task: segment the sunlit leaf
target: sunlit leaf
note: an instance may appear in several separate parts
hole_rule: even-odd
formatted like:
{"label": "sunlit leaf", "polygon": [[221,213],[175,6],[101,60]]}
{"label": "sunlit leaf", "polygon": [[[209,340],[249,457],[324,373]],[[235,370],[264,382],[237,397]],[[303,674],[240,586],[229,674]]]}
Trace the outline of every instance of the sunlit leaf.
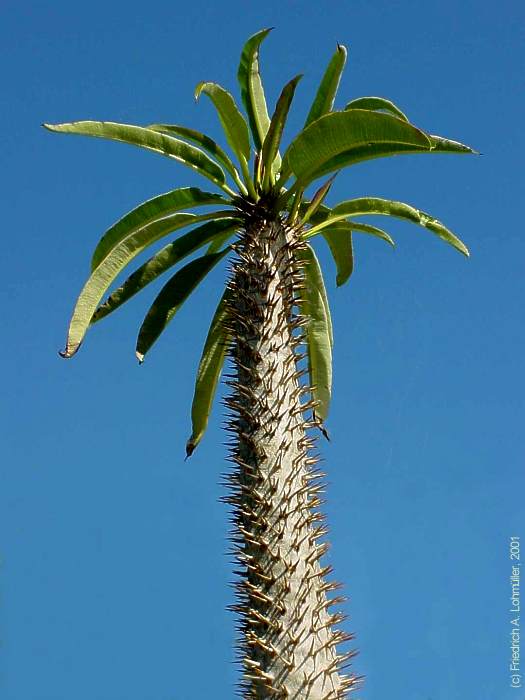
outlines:
{"label": "sunlit leaf", "polygon": [[108,229],[97,245],[92,258],[91,266],[92,270],[96,268],[111,249],[132,233],[151,222],[184,209],[213,204],[226,204],[230,202],[220,195],[215,193],[204,192],[196,187],[186,187],[177,189],[155,197],[141,204],[123,217]]}
{"label": "sunlit leaf", "polygon": [[199,131],[183,126],[172,124],[150,124],[147,128],[157,131],[180,136],[196,144],[205,150],[221,163],[237,184],[240,185],[240,176],[238,171],[234,164],[226,152],[211,138]]}
{"label": "sunlit leaf", "polygon": [[356,109],[360,109],[376,111],[385,111],[390,113],[394,116],[407,122],[409,121],[407,117],[392,101],[379,97],[361,97],[351,101],[345,106],[344,110]]}
{"label": "sunlit leaf", "polygon": [[304,184],[332,171],[363,160],[409,152],[430,152],[431,146],[429,138],[425,133],[415,127],[387,114],[353,109],[343,112],[329,113],[313,122],[292,141],[283,158],[283,170],[290,170],[297,178],[299,182]]}
{"label": "sunlit leaf", "polygon": [[262,161],[264,173],[263,190],[267,190],[271,181],[272,169],[278,153],[279,147],[287,117],[295,91],[297,85],[302,76],[298,75],[291,80],[283,89],[277,103],[276,108],[271,120],[269,128],[262,147]]}
{"label": "sunlit leaf", "polygon": [[196,99],[203,93],[210,97],[216,109],[228,142],[234,152],[240,160],[244,158],[247,162],[250,158],[250,145],[248,127],[244,118],[240,112],[231,94],[219,85],[212,82],[202,82],[197,85],[195,92]]}
{"label": "sunlit leaf", "polygon": [[237,75],[240,88],[242,101],[245,108],[256,150],[261,150],[270,122],[264,92],[259,71],[259,48],[261,43],[271,30],[270,28],[258,32],[248,39],[242,51]]}
{"label": "sunlit leaf", "polygon": [[209,179],[228,193],[233,194],[225,185],[225,174],[219,165],[201,150],[170,135],[142,127],[110,122],[88,121],[80,121],[71,123],[55,124],[43,124],[48,130],[56,132],[77,134],[118,141],[141,147],[174,159],[186,165]]}
{"label": "sunlit leaf", "polygon": [[428,214],[410,205],[395,201],[378,198],[366,197],[342,202],[332,209],[331,215],[338,217],[342,215],[351,216],[358,216],[368,214],[391,216],[413,222],[429,230],[463,254],[468,257],[469,252],[465,244],[439,221]]}
{"label": "sunlit leaf", "polygon": [[307,127],[309,124],[332,110],[334,101],[346,60],[347,52],[345,47],[337,44],[337,48],[324,74],[316,94],[314,101],[306,119],[304,127]]}
{"label": "sunlit leaf", "polygon": [[102,305],[97,308],[91,320],[91,325],[113,312],[152,282],[176,264],[199,248],[210,243],[207,253],[214,253],[221,249],[223,244],[239,226],[241,222],[231,219],[221,219],[208,222],[179,237],[167,245],[132,273],[128,279],[110,295]]}
{"label": "sunlit leaf", "polygon": [[179,213],[151,222],[137,231],[133,232],[112,249],[91,274],[84,286],[78,298],[68,330],[68,336],[65,350],[61,352],[62,356],[68,358],[74,355],[78,350],[92,319],[93,315],[103,296],[120,272],[140,253],[147,247],[166,235],[178,229],[207,220],[225,218],[231,218],[231,211],[226,211],[197,216],[189,213]]}

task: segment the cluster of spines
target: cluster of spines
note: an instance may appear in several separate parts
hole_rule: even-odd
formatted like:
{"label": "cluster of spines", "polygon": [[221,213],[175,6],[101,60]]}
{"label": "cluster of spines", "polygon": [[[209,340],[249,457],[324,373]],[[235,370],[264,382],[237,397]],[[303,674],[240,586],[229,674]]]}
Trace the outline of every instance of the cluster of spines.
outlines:
{"label": "cluster of spines", "polygon": [[[303,282],[302,274],[297,265],[297,252],[304,244],[296,234],[281,223],[252,219],[245,227],[236,246],[237,258],[231,271],[228,328],[233,372],[227,380],[232,394],[225,400],[231,416],[225,428],[231,432],[230,457],[235,469],[226,478],[229,494],[224,500],[232,506],[232,531],[233,553],[240,567],[235,585],[237,602],[232,609],[239,614],[239,659],[245,670],[239,690],[243,698],[309,698],[309,691],[323,674],[326,684],[322,700],[339,700],[355,687],[358,679],[341,673],[354,653],[338,654],[336,647],[353,637],[335,628],[344,618],[340,613],[330,614],[328,609],[345,599],[328,597],[339,585],[326,580],[332,568],[321,566],[320,561],[326,551],[324,518],[320,511],[323,474],[315,469],[318,459],[313,453],[313,438],[305,431],[317,425],[311,391],[302,378],[307,370],[301,368],[304,320],[298,312],[297,305]],[[285,679],[297,664],[293,650],[308,643],[309,635],[312,639],[310,660],[314,667],[303,673],[302,687],[290,696]],[[280,545],[292,523],[295,535],[290,548],[297,554],[307,546],[307,557],[286,562]],[[315,591],[316,607],[309,614],[319,622],[304,630],[304,606],[312,602],[312,591]],[[300,568],[300,594],[291,611],[287,595]],[[279,369],[278,383],[290,389],[281,396],[271,395]],[[276,425],[280,431],[277,447],[274,439],[272,454],[267,454],[267,447],[275,437]],[[283,341],[290,350],[284,359],[278,356]],[[288,475],[283,488],[282,472],[286,460]],[[312,637],[323,635],[322,645]]]}

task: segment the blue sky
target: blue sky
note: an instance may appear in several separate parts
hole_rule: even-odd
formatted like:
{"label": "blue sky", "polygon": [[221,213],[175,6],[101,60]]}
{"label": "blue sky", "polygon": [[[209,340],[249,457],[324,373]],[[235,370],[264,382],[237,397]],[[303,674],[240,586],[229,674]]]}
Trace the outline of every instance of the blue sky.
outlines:
{"label": "blue sky", "polygon": [[330,194],[331,201],[367,194],[405,200],[437,216],[465,240],[473,255],[467,260],[424,230],[398,222],[387,226],[397,243],[395,252],[375,239],[356,239],[356,269],[349,285],[336,290],[333,266],[321,245],[335,328],[333,403],[328,425],[333,441],[320,443],[328,476],[327,511],[332,547],[327,557],[348,596],[346,628],[356,633],[355,672],[367,676],[358,700],[521,700],[525,691],[510,688],[509,537],[524,535],[523,354],[523,151],[525,9],[522,3],[440,2],[243,2],[136,5],[132,3],[5,3],[1,11],[3,175],[4,207],[2,453],[0,501],[0,696],[5,700],[178,700],[231,699],[238,674],[233,662],[234,619],[224,608],[232,602],[231,563],[226,555],[228,523],[219,480],[226,467],[221,404],[215,405],[208,434],[190,461],[183,462],[195,370],[207,325],[224,281],[225,267],[218,267],[179,315],[140,369],[133,358],[135,334],[156,290],[149,290],[91,332],[77,357],[67,362],[58,357],[73,302],[87,274],[90,253],[107,226],[147,197],[199,180],[177,163],[126,146],[44,132],[39,123],[90,118],[142,124],[161,121],[188,124],[219,137],[212,105],[192,100],[196,82],[213,79],[236,93],[236,68],[243,40],[263,26],[277,27],[262,47],[262,70],[271,106],[285,81],[302,71],[287,138],[300,127],[321,74],[338,41],[350,49],[337,106],[363,94],[390,97],[420,128],[468,143],[482,151],[482,157],[434,156],[371,161],[341,173]]}

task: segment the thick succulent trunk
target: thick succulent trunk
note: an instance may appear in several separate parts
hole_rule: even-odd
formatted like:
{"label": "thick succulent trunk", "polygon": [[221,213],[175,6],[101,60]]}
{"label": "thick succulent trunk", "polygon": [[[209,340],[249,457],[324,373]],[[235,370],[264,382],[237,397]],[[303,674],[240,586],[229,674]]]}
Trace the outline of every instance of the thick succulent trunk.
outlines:
{"label": "thick succulent trunk", "polygon": [[330,567],[322,568],[320,560],[327,546],[319,541],[325,533],[319,511],[320,474],[314,470],[315,458],[311,456],[312,442],[306,431],[311,426],[306,415],[312,408],[308,387],[301,386],[298,349],[301,343],[301,320],[295,308],[301,284],[301,272],[294,266],[300,244],[295,233],[280,222],[262,221],[250,222],[240,237],[231,281],[230,320],[234,374],[230,383],[233,391],[227,401],[232,412],[230,428],[234,434],[231,456],[235,469],[228,479],[231,492],[227,500],[233,504],[235,553],[240,566],[237,584],[238,604],[233,607],[240,615],[240,652],[244,670],[242,692],[243,698],[271,698],[332,700],[344,698],[356,679],[341,674],[342,663],[352,654],[340,655],[335,647],[349,637],[334,627],[343,617],[328,610],[338,599],[328,599],[327,594],[338,585],[326,580]]}

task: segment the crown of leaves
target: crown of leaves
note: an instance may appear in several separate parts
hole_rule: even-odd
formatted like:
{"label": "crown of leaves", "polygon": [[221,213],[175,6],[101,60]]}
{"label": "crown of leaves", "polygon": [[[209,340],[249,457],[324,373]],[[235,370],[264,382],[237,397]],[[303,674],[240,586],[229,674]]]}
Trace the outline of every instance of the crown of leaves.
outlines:
{"label": "crown of leaves", "polygon": [[[214,140],[199,131],[175,124],[152,124],[145,127],[108,122],[82,121],[43,126],[54,132],[80,134],[128,143],[167,156],[189,167],[213,183],[220,192],[208,192],[195,187],[181,187],[143,202],[105,231],[92,256],[91,273],[78,298],[69,327],[66,348],[60,355],[69,358],[77,352],[89,327],[115,311],[154,280],[203,247],[206,252],[178,269],[157,295],[143,321],[137,338],[136,353],[140,363],[191,293],[211,269],[233,249],[229,241],[258,207],[276,217],[283,214],[307,241],[320,233],[327,241],[337,269],[336,283],[339,287],[348,281],[353,269],[352,233],[373,235],[394,246],[394,242],[387,232],[355,219],[365,215],[382,215],[407,220],[427,229],[468,257],[467,247],[437,219],[406,203],[373,197],[356,198],[328,207],[324,202],[334,178],[341,169],[368,159],[411,153],[476,153],[459,142],[429,134],[414,126],[394,103],[381,97],[361,97],[348,102],[341,111],[332,108],[348,52],[339,44],[325,71],[301,131],[290,141],[281,158],[280,149],[283,131],[300,75],[285,84],[270,119],[259,69],[259,47],[271,29],[264,29],[248,39],[242,51],[237,75],[245,117],[228,91],[214,82],[202,82],[196,87],[195,96],[206,95],[215,107],[228,144],[238,164]],[[305,330],[309,373],[319,420],[327,417],[331,393],[331,360],[333,340],[330,312],[321,269],[313,248],[308,243],[300,255],[306,283],[300,310],[308,320]],[[190,454],[203,436],[224,361],[228,341],[225,320],[228,289],[220,299],[205,342],[197,374],[192,409],[192,434],[187,446]],[[101,303],[116,278],[138,254],[170,233],[189,228],[146,261]],[[309,200],[304,191],[316,180],[329,176]],[[206,206],[204,213],[185,212]]]}

